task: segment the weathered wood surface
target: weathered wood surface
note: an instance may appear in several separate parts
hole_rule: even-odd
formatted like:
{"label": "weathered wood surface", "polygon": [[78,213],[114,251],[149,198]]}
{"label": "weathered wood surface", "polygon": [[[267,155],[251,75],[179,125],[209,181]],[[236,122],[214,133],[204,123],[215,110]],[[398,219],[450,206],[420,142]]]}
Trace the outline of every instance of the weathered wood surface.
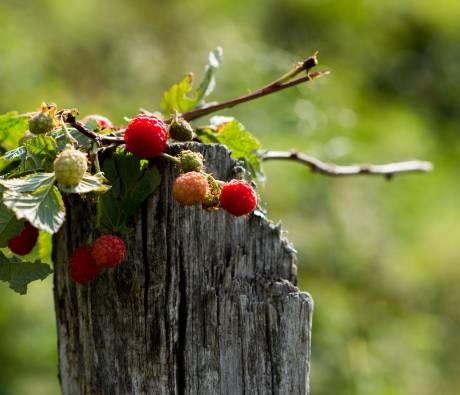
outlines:
{"label": "weathered wood surface", "polygon": [[[198,207],[184,207],[174,202],[171,193],[171,184],[176,172],[171,166],[161,170],[164,176],[160,189],[149,198],[138,217],[135,232],[125,239],[129,253],[126,261],[116,269],[106,271],[85,287],[74,283],[69,276],[69,255],[92,230],[94,207],[73,198],[68,208],[66,225],[55,237],[55,298],[59,347],[59,367],[62,390],[65,395],[90,394],[308,394],[308,388],[312,303],[310,296],[296,289],[296,256],[290,245],[282,236],[279,228],[257,215],[237,219],[224,212],[207,212]],[[231,178],[233,163],[225,146],[188,144],[188,148],[201,151],[205,157],[208,170],[222,179]]]}

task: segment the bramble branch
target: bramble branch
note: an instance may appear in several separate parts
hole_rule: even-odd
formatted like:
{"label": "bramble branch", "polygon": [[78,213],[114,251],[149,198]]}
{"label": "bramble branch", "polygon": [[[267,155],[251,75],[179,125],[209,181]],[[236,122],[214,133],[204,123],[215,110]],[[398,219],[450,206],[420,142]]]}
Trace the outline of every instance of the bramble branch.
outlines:
{"label": "bramble branch", "polygon": [[[284,76],[264,87],[260,88],[249,94],[245,95],[219,103],[196,109],[183,113],[182,117],[189,121],[205,116],[222,109],[234,107],[239,104],[254,100],[261,97],[265,96],[296,85],[316,79],[329,74],[327,70],[309,73],[309,70],[317,64],[316,54],[302,62],[300,62],[288,73],[284,75]],[[296,79],[292,79],[302,71],[306,71],[307,75]]]}
{"label": "bramble branch", "polygon": [[[311,69],[318,64],[316,53],[303,61],[296,63],[290,71],[271,83],[248,94],[219,103],[195,109],[181,114],[183,118],[189,121],[205,116],[225,108],[230,108],[243,103],[254,100],[261,97],[316,79],[329,74],[328,70],[309,73]],[[94,132],[88,129],[81,123],[76,120],[74,114],[70,113],[63,114],[64,121],[68,123],[73,127],[86,136],[100,143],[115,144],[121,144],[124,142],[122,137],[103,135]],[[296,78],[301,72],[306,72],[305,76]]]}
{"label": "bramble branch", "polygon": [[65,113],[67,114],[63,114],[63,120],[84,135],[93,140],[99,143],[116,144],[120,144],[124,143],[123,137],[119,137],[100,134],[94,132],[88,129],[80,122],[76,120],[74,115],[70,113]]}
{"label": "bramble branch", "polygon": [[306,154],[293,151],[267,151],[262,156],[262,160],[286,160],[295,161],[310,167],[313,172],[317,172],[325,175],[332,176],[372,175],[380,175],[389,179],[394,175],[400,173],[429,172],[433,167],[430,162],[416,160],[378,165],[370,164],[362,164],[348,165],[344,166],[323,162],[318,159]]}
{"label": "bramble branch", "polygon": [[[318,159],[306,154],[293,151],[267,151],[262,156],[262,160],[286,160],[295,161],[310,167],[312,171],[330,176],[373,175],[380,175],[389,179],[394,175],[400,173],[427,172],[431,171],[433,167],[431,163],[417,160],[378,165],[370,164],[357,164],[344,166],[323,162]],[[182,117],[189,121],[202,117],[223,109],[232,107],[279,91],[327,75],[329,71],[310,72],[310,70],[318,64],[316,53],[303,61],[296,64],[290,71],[271,83],[248,94],[219,103],[196,109],[183,113]],[[123,137],[111,135],[102,135],[89,130],[81,123],[77,121],[72,113],[65,113],[63,119],[82,134],[99,143],[112,144],[118,145],[124,143]],[[298,77],[302,72],[306,72],[306,76]],[[115,132],[118,136],[121,131]]]}

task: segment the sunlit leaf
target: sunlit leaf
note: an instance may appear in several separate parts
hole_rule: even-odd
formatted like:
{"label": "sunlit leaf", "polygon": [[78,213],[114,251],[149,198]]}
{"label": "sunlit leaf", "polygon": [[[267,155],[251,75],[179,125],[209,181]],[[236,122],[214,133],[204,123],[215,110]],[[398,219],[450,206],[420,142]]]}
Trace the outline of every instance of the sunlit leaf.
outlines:
{"label": "sunlit leaf", "polygon": [[4,187],[9,189],[3,193],[3,201],[6,207],[10,208],[16,214],[17,218],[27,220],[34,226],[49,233],[56,233],[64,221],[65,215],[65,209],[61,194],[54,184],[55,179],[53,173],[39,173],[23,179],[5,180],[0,180]]}
{"label": "sunlit leaf", "polygon": [[24,146],[20,146],[20,147],[14,149],[6,152],[3,156],[2,159],[3,159],[9,162],[13,162],[12,161],[24,159],[27,153],[27,151],[25,147]]}
{"label": "sunlit leaf", "polygon": [[203,104],[204,100],[207,96],[211,94],[215,87],[215,74],[221,63],[223,55],[223,51],[222,47],[218,47],[210,52],[208,58],[208,64],[206,65],[205,72],[203,79],[196,91],[197,98],[198,104]]}
{"label": "sunlit leaf", "polygon": [[54,160],[58,152],[56,140],[52,136],[39,135],[39,136],[29,139],[24,142],[24,145],[27,151],[27,156],[32,158],[37,168],[48,170],[52,170]]}
{"label": "sunlit leaf", "polygon": [[55,179],[54,173],[38,173],[22,178],[15,178],[7,180],[0,180],[0,185],[1,185],[10,190],[18,192],[33,192],[43,185],[48,185],[53,183]]}
{"label": "sunlit leaf", "polygon": [[[68,132],[73,138],[77,140],[78,144],[83,147],[89,146],[93,142],[90,138],[81,133],[76,129],[71,127],[67,127]],[[52,133],[53,137],[57,140],[57,147],[59,151],[62,151],[68,143],[67,137],[66,137],[64,132],[62,128],[56,130]]]}
{"label": "sunlit leaf", "polygon": [[6,149],[10,149],[17,145],[18,142],[28,128],[28,118],[26,114],[19,114],[16,112],[9,112],[0,116],[0,144]]}
{"label": "sunlit leaf", "polygon": [[82,179],[78,185],[73,187],[69,187],[61,184],[59,184],[59,189],[64,192],[69,193],[81,193],[96,192],[101,193],[106,191],[111,187],[107,184],[107,180],[102,172],[95,175],[92,175],[86,172]]}
{"label": "sunlit leaf", "polygon": [[243,162],[251,177],[258,177],[262,176],[261,165],[261,161],[257,151],[261,148],[261,146],[257,139],[248,132],[241,123],[235,120],[217,125],[214,129],[208,128],[197,130],[197,133],[200,139],[205,143],[218,143],[226,145],[228,149],[232,152],[232,157]]}
{"label": "sunlit leaf", "polygon": [[165,114],[170,115],[176,111],[182,113],[192,109],[196,106],[198,102],[198,98],[196,93],[191,95],[192,87],[192,81],[193,77],[192,74],[187,74],[182,81],[178,83],[173,85],[169,90],[164,93],[163,98],[161,105],[162,110]]}

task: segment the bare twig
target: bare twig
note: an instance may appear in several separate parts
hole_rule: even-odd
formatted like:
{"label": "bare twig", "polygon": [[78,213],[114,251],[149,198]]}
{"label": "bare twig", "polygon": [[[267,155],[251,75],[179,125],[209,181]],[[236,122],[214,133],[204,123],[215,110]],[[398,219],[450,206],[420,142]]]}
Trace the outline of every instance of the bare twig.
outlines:
{"label": "bare twig", "polygon": [[79,131],[81,133],[91,139],[99,143],[114,144],[120,144],[124,143],[123,137],[110,136],[106,135],[99,134],[86,128],[82,123],[76,120],[74,115],[70,113],[63,114],[63,120]]}
{"label": "bare twig", "polygon": [[225,108],[230,108],[242,103],[244,103],[279,91],[305,82],[310,81],[329,74],[329,71],[325,70],[311,73],[306,76],[295,79],[288,82],[277,84],[271,84],[257,90],[247,95],[242,96],[209,106],[196,109],[183,113],[182,117],[189,121],[205,116]]}
{"label": "bare twig", "polygon": [[267,151],[262,156],[262,160],[288,160],[295,161],[310,167],[312,171],[331,176],[370,175],[380,175],[389,178],[398,173],[428,172],[434,168],[430,162],[414,160],[410,161],[392,163],[380,165],[366,164],[357,164],[344,166],[323,162],[318,159],[306,154],[293,151]]}
{"label": "bare twig", "polygon": [[[265,86],[260,88],[249,94],[245,95],[219,103],[196,109],[183,113],[182,117],[189,121],[205,116],[225,108],[230,108],[242,103],[250,101],[293,86],[330,74],[329,71],[321,71],[310,73],[310,70],[318,64],[317,53],[300,62],[296,63],[291,70],[276,80]],[[306,72],[306,76],[294,79],[296,77],[302,72]]]}
{"label": "bare twig", "polygon": [[68,143],[72,145],[72,146],[76,144],[77,142],[77,140],[73,137],[71,135],[68,130],[65,122],[64,121],[62,115],[61,117],[62,129],[67,139]]}

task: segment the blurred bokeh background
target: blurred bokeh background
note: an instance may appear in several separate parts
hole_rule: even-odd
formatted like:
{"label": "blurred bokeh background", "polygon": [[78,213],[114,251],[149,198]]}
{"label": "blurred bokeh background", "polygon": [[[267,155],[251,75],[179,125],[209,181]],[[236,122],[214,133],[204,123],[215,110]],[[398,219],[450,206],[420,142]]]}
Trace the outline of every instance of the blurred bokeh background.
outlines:
{"label": "blurred bokeh background", "polygon": [[[331,76],[221,113],[235,115],[268,149],[298,149],[336,163],[397,161],[415,158],[433,160],[436,172],[428,175],[404,175],[389,181],[371,177],[335,179],[313,174],[297,164],[273,162],[265,164],[267,179],[259,188],[271,219],[281,222],[299,253],[299,286],[312,294],[315,301],[311,382],[313,395],[398,395],[459,394],[460,379],[460,186],[458,173],[460,109],[460,2],[456,0],[382,0],[284,0],[224,1],[80,0],[5,0],[0,3],[0,114],[12,110],[24,112],[36,109],[43,100],[56,102],[60,107],[79,107],[81,114],[102,113],[121,125],[125,115],[132,116],[140,107],[157,110],[164,90],[191,70],[200,78],[209,51],[219,45],[224,47],[224,63],[217,76],[218,86],[211,100],[227,99],[268,82],[288,70],[293,63],[319,50],[321,65],[332,70]],[[0,395],[58,395],[56,340],[51,279],[32,285],[27,296],[19,296],[0,283]]]}

